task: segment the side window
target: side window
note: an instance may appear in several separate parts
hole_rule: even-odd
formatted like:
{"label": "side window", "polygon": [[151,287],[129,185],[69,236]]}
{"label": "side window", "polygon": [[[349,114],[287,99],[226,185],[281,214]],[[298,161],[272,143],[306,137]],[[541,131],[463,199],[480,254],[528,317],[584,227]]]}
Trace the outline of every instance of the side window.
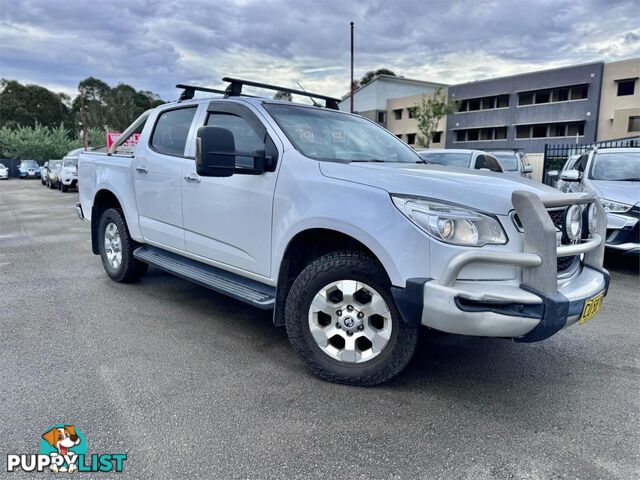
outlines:
{"label": "side window", "polygon": [[581,157],[578,160],[575,165],[574,169],[578,170],[580,172],[584,172],[585,169],[588,161],[589,156],[590,155],[586,154]]}
{"label": "side window", "polygon": [[[252,153],[256,150],[261,150],[265,149],[265,143],[256,133],[246,120],[236,115],[219,112],[214,112],[209,115],[206,122],[206,126],[212,126],[229,130],[233,133],[235,142],[235,150],[239,152],[250,152]],[[255,165],[253,157],[241,156],[236,156],[236,166],[240,167],[251,168]]]}
{"label": "side window", "polygon": [[489,169],[494,172],[502,172],[502,168],[496,158],[489,155],[484,155],[486,164],[487,164]]}
{"label": "side window", "polygon": [[476,158],[475,165],[474,169],[489,169],[489,167],[485,159],[485,155],[478,155]]}
{"label": "side window", "polygon": [[152,136],[150,146],[156,151],[162,154],[183,157],[185,149],[187,137],[196,111],[196,107],[188,107],[179,109],[169,110],[161,113],[156,122]]}

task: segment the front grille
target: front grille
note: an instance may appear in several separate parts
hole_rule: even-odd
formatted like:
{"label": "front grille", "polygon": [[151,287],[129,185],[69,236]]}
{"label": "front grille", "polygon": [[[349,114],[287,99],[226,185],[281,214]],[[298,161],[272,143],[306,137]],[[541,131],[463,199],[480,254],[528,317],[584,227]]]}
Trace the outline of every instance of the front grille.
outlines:
{"label": "front grille", "polygon": [[[562,219],[567,207],[561,207],[559,208],[548,209],[547,211],[557,231],[562,231]],[[514,213],[512,216],[514,223],[519,231],[523,233],[524,228],[517,213]]]}
{"label": "front grille", "polygon": [[557,271],[559,274],[571,269],[576,259],[579,259],[579,256],[565,256],[561,257],[557,257]]}
{"label": "front grille", "polygon": [[[565,211],[569,207],[554,207],[556,208],[546,209],[555,227],[557,232],[562,232],[562,223]],[[572,269],[576,261],[579,261],[579,256],[564,256],[562,257],[557,257],[557,271],[559,275]],[[513,214],[513,220],[516,227],[522,233],[524,230],[523,226],[517,214]],[[564,237],[561,243],[565,244]]]}

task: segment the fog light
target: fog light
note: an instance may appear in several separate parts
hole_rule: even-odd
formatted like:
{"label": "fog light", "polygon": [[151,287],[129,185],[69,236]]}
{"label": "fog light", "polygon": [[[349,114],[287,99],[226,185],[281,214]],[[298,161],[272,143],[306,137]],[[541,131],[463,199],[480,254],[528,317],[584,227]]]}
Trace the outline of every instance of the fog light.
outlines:
{"label": "fog light", "polygon": [[570,242],[575,243],[580,239],[582,231],[582,212],[580,206],[576,205],[571,205],[566,211],[564,215],[564,233],[566,237]]}
{"label": "fog light", "polygon": [[586,206],[583,213],[583,225],[586,224],[588,232],[584,232],[590,235],[597,231],[597,222],[598,216],[597,207],[595,203],[591,203]]}

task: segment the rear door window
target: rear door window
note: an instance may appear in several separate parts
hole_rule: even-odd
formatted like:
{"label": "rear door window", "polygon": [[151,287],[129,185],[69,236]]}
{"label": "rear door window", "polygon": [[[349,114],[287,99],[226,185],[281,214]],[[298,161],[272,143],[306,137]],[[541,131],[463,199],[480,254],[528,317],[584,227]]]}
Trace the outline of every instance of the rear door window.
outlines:
{"label": "rear door window", "polygon": [[151,148],[159,153],[173,156],[184,157],[186,143],[193,119],[197,109],[195,106],[164,111],[158,117],[152,135],[150,143]]}

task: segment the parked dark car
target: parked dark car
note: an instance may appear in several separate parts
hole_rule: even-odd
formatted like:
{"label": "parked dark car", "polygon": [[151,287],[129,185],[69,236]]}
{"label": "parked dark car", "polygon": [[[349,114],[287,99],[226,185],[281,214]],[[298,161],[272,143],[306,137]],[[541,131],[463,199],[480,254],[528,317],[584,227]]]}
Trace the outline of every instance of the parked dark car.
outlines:
{"label": "parked dark car", "polygon": [[40,171],[40,167],[38,163],[34,160],[22,160],[19,164],[18,168],[19,170],[19,178],[23,179],[26,178],[37,178],[39,179],[41,175]]}

